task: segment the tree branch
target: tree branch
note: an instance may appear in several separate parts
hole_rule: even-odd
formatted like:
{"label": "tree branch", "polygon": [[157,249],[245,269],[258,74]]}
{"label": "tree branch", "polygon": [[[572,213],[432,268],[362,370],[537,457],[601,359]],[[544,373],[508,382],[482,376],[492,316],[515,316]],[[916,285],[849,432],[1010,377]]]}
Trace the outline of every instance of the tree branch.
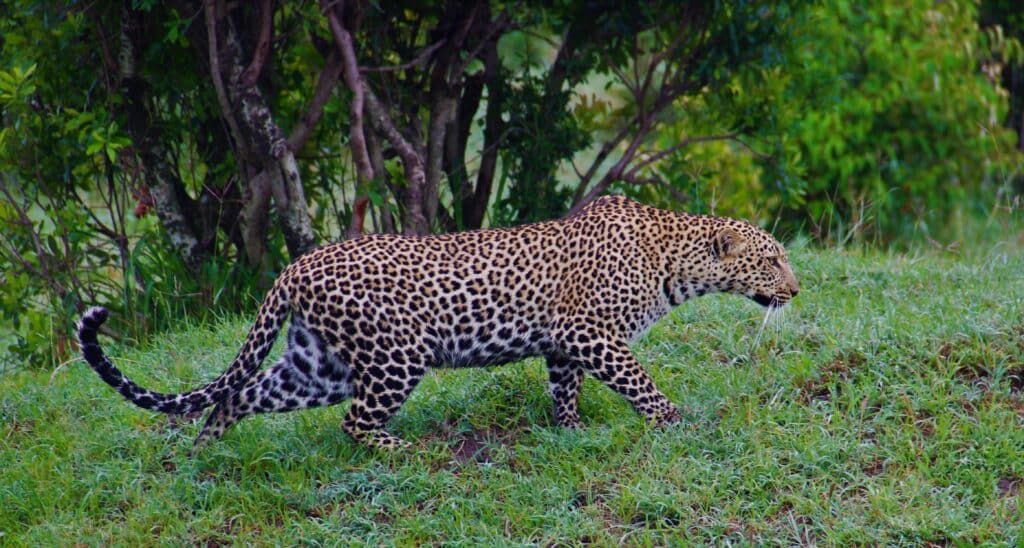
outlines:
{"label": "tree branch", "polygon": [[[640,126],[623,155],[605,174],[591,190],[578,202],[573,205],[568,214],[570,215],[575,213],[585,205],[598,196],[608,188],[612,182],[621,178],[625,168],[632,160],[639,146],[643,140],[649,133],[652,128],[651,118],[640,121]],[[648,115],[653,116],[654,112]]]}
{"label": "tree branch", "polygon": [[[372,165],[375,173],[379,174],[379,178],[395,198],[396,201],[401,207],[403,203],[403,189],[392,183],[391,179],[384,166],[384,160],[378,139],[375,133],[372,131],[367,133],[367,146]],[[392,234],[396,232],[393,219],[387,201],[379,205],[379,216],[381,220],[381,228],[384,233]]]}
{"label": "tree branch", "polygon": [[337,45],[342,61],[342,73],[347,86],[352,91],[353,96],[350,106],[350,137],[353,156],[359,176],[364,184],[374,180],[374,175],[367,149],[363,125],[364,93],[365,86],[361,76],[351,34],[344,28],[337,15],[337,9],[344,10],[344,1],[337,2],[337,6],[333,8],[328,0],[321,0],[322,9],[326,15],[333,36]]}
{"label": "tree branch", "polygon": [[350,144],[355,165],[361,183],[357,185],[357,193],[362,187],[362,192],[358,193],[353,203],[353,210],[347,234],[350,238],[361,234],[369,199],[366,188],[375,178],[374,170],[370,160],[363,124],[364,96],[365,86],[359,68],[351,33],[340,22],[337,13],[344,10],[344,1],[339,2],[333,10],[327,0],[321,0],[322,9],[327,17],[330,28],[341,55],[344,80],[353,94],[350,106]]}
{"label": "tree branch", "polygon": [[248,67],[243,71],[242,82],[244,86],[251,86],[256,84],[270,51],[270,46],[273,36],[273,0],[262,0],[260,4],[260,32],[252,59]]}
{"label": "tree branch", "polygon": [[675,144],[668,148],[649,156],[639,163],[629,169],[624,175],[624,177],[635,177],[640,170],[694,143],[703,142],[725,140],[735,140],[737,136],[737,132],[721,135],[717,135],[694,137],[688,138]]}
{"label": "tree branch", "polygon": [[585,174],[581,178],[574,194],[572,202],[573,206],[578,205],[582,201],[587,188],[594,175],[610,154],[628,135],[632,121],[624,127],[610,140],[604,143]]}
{"label": "tree branch", "polygon": [[331,51],[326,58],[325,64],[318,77],[314,93],[306,111],[293,128],[288,140],[288,147],[295,152],[299,152],[309,138],[322,117],[324,107],[330,98],[342,72],[342,67],[339,54],[335,51]]}
{"label": "tree branch", "polygon": [[422,64],[429,60],[433,53],[446,44],[447,39],[441,39],[426,48],[412,60],[406,63],[399,65],[376,67],[367,67],[363,66],[359,67],[359,71],[363,73],[390,72],[395,72],[404,71]]}
{"label": "tree branch", "polygon": [[233,114],[233,110],[224,85],[220,62],[220,55],[218,41],[217,25],[218,17],[216,12],[217,0],[205,0],[205,21],[207,30],[208,52],[211,74],[217,98],[224,118],[227,123],[236,143],[236,153],[244,160],[248,155],[244,147],[243,135]]}
{"label": "tree branch", "polygon": [[[701,13],[688,13],[691,17],[685,17],[680,23],[680,30],[666,46],[651,58],[643,79],[639,81],[639,72],[635,72],[637,81],[630,83],[622,71],[613,66],[613,70],[627,90],[631,92],[636,103],[637,113],[612,140],[605,143],[578,186],[573,198],[573,206],[569,213],[577,212],[581,207],[607,189],[612,182],[626,178],[635,180],[639,170],[683,147],[694,142],[727,138],[735,139],[735,134],[726,137],[714,136],[688,139],[626,171],[633,159],[639,146],[657,124],[657,116],[677,99],[700,82],[680,79],[684,70],[700,47],[700,37],[696,40],[685,56],[671,57],[686,35],[684,28]],[[629,134],[635,123],[637,128],[627,149],[619,159],[604,175],[593,188],[587,191],[591,179],[610,154]],[[661,69],[661,77],[656,96],[650,105],[646,100],[650,90],[650,86],[661,64],[670,58],[674,59]],[[635,71],[641,60],[639,47],[634,47],[632,63]]]}
{"label": "tree branch", "polygon": [[619,179],[625,182],[637,185],[654,185],[659,186],[665,189],[679,202],[684,203],[690,199],[687,196],[681,193],[671,185],[664,181],[656,177],[639,178],[629,174],[625,174]]}
{"label": "tree branch", "polygon": [[395,148],[402,160],[407,180],[406,184],[405,201],[406,208],[403,223],[403,231],[415,234],[426,234],[429,230],[429,226],[423,213],[422,206],[422,189],[426,178],[422,158],[412,145],[405,138],[397,128],[372,90],[368,86],[364,89],[367,110],[370,116],[370,121],[377,129]]}
{"label": "tree branch", "polygon": [[467,228],[480,228],[486,211],[496,170],[498,153],[498,145],[502,139],[504,124],[501,116],[504,99],[500,70],[500,61],[495,40],[486,50],[484,75],[488,93],[485,117],[483,150],[475,187],[471,199],[463,201],[463,223]]}
{"label": "tree branch", "polygon": [[[248,150],[255,161],[268,176],[289,254],[294,260],[316,246],[317,238],[313,231],[300,173],[295,157],[274,117],[269,105],[257,85],[245,86],[241,76],[244,70],[241,44],[233,17],[229,16],[224,19],[226,23],[225,42],[225,58],[228,62],[228,75],[233,102],[238,111],[230,111],[224,115],[239,115],[239,121],[245,124],[246,134],[239,133],[239,137],[247,138],[239,148]],[[212,10],[207,4],[208,19],[212,21]],[[248,179],[257,174],[248,172]]]}
{"label": "tree branch", "polygon": [[[478,57],[485,47],[490,47],[491,42],[496,42],[498,37],[502,32],[511,28],[510,17],[507,12],[502,12],[494,21],[489,23],[487,33],[479,41],[475,47],[466,54],[453,72],[453,75],[461,75],[472,61]],[[489,10],[486,12],[488,20],[489,18]]]}

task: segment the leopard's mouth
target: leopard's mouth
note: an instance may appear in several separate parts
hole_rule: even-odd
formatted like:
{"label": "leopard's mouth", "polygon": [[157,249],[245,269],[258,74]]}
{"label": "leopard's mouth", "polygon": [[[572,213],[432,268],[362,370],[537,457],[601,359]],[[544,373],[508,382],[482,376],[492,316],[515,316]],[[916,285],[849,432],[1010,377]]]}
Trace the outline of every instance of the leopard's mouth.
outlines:
{"label": "leopard's mouth", "polygon": [[788,304],[791,299],[789,296],[781,295],[770,296],[762,294],[756,294],[751,298],[761,306],[773,308],[779,308]]}

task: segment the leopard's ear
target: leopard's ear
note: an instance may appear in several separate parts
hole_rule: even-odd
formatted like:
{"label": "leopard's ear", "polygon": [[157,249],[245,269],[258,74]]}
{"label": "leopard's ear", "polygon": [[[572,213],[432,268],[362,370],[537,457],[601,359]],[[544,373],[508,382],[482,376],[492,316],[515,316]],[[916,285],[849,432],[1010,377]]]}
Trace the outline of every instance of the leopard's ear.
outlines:
{"label": "leopard's ear", "polygon": [[729,259],[738,257],[743,251],[747,244],[747,240],[745,236],[735,229],[730,227],[723,227],[713,235],[711,245],[713,253],[716,259]]}

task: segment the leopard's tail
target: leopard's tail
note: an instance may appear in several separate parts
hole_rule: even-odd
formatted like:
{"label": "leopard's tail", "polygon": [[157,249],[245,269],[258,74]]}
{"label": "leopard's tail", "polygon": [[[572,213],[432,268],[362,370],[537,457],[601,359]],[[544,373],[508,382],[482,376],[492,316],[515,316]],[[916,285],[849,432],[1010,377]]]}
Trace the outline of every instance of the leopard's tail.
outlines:
{"label": "leopard's tail", "polygon": [[134,404],[145,409],[171,414],[188,414],[200,411],[218,402],[249,379],[259,368],[273,344],[288,314],[288,300],[284,288],[276,283],[260,307],[256,323],[250,331],[241,349],[226,371],[216,379],[203,387],[182,394],[169,394],[154,392],[141,387],[126,377],[119,369],[114,366],[103,352],[97,340],[98,330],[108,317],[108,311],[101,307],[90,308],[83,316],[78,326],[78,341],[84,358],[105,382]]}

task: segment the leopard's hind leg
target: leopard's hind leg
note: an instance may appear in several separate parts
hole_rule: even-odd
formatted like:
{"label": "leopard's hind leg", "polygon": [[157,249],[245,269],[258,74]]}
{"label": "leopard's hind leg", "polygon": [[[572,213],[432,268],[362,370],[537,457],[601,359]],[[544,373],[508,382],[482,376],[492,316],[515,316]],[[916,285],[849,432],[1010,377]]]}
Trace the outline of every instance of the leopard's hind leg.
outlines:
{"label": "leopard's hind leg", "polygon": [[581,425],[578,410],[580,393],[584,378],[584,371],[583,367],[565,357],[552,355],[547,358],[550,391],[554,404],[556,422],[561,426],[567,428],[577,428]]}
{"label": "leopard's hind leg", "polygon": [[233,425],[246,416],[257,413],[281,412],[336,404],[352,396],[352,370],[327,350],[326,345],[300,322],[293,319],[288,335],[288,347],[281,359],[271,367],[256,374],[241,388],[233,392],[215,406],[194,443],[196,449],[220,437]]}
{"label": "leopard's hind leg", "polygon": [[409,447],[409,443],[387,432],[384,428],[423,377],[426,371],[422,357],[409,348],[403,353],[394,353],[390,355],[380,352],[374,353],[374,358],[365,364],[353,383],[354,392],[351,406],[342,424],[342,429],[356,441],[378,449],[398,449]]}

